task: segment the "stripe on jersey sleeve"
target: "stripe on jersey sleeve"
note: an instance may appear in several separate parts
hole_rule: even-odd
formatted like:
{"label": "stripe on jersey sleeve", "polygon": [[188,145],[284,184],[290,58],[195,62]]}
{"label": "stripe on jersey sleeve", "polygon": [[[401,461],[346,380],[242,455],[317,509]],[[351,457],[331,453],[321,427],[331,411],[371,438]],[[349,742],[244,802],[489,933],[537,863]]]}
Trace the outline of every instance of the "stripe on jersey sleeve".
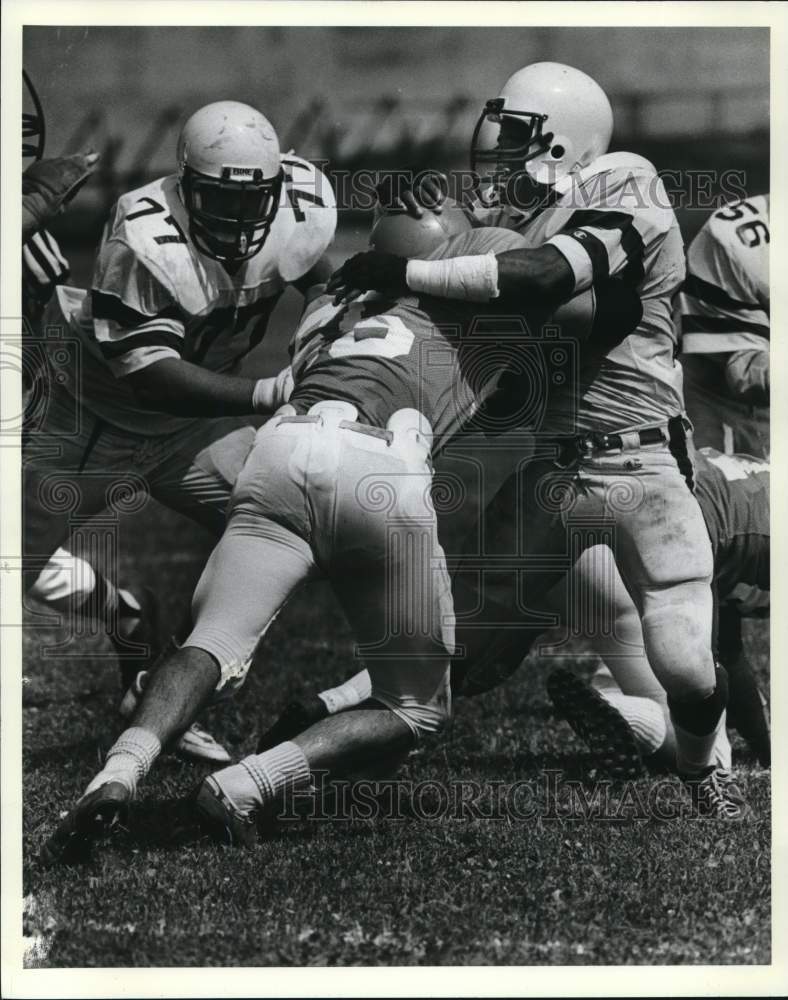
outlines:
{"label": "stripe on jersey sleeve", "polygon": [[94,318],[109,320],[126,327],[136,327],[147,323],[154,318],[159,319],[179,321],[180,313],[176,306],[169,306],[155,314],[144,313],[124,303],[117,295],[101,291],[97,289],[92,289],[91,298],[92,314]]}
{"label": "stripe on jersey sleeve", "polygon": [[[553,245],[566,257],[575,272],[576,282],[575,291],[578,292],[630,267],[635,279],[642,276],[643,259],[645,250],[643,240],[634,223],[634,217],[629,213],[610,210],[580,210],[573,213],[563,231],[549,240],[547,245]],[[573,249],[573,245],[581,248],[590,263],[583,266],[584,256]]]}
{"label": "stripe on jersey sleeve", "polygon": [[123,378],[133,373],[141,370],[161,360],[180,357],[179,352],[169,346],[157,343],[153,344],[140,344],[135,348],[119,356],[105,359],[107,365],[117,379]]}
{"label": "stripe on jersey sleeve", "polygon": [[140,348],[157,346],[170,349],[169,352],[181,357],[183,344],[183,337],[161,328],[153,328],[145,330],[137,330],[119,339],[99,342],[102,355],[107,359],[113,359],[121,357]]}
{"label": "stripe on jersey sleeve", "polygon": [[181,358],[184,349],[185,329],[176,309],[168,307],[155,316],[147,316],[122,302],[118,297],[93,290],[92,301],[94,307],[93,324],[93,335],[103,357],[116,377],[122,377],[147,366],[165,357]]}
{"label": "stripe on jersey sleeve", "polygon": [[742,350],[769,350],[770,325],[746,322],[735,317],[709,316],[684,313],[681,317],[681,351],[686,354],[706,354],[725,353]]}
{"label": "stripe on jersey sleeve", "polygon": [[707,305],[714,306],[729,312],[753,311],[754,310],[761,311],[762,307],[759,302],[747,302],[735,299],[722,288],[698,276],[692,272],[688,272],[682,290],[683,294]]}

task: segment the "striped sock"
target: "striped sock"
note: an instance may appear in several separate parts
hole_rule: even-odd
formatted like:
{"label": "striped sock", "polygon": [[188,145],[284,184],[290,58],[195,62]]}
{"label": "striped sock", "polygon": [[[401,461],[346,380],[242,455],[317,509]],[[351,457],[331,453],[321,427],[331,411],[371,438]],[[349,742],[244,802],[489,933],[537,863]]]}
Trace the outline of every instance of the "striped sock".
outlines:
{"label": "striped sock", "polygon": [[108,752],[104,767],[88,786],[85,796],[108,781],[118,781],[124,784],[133,795],[140,780],[146,776],[161,751],[161,743],[153,733],[140,727],[131,727],[124,731]]}
{"label": "striped sock", "polygon": [[283,792],[289,789],[306,785],[310,782],[311,774],[307,759],[298,745],[288,741],[260,754],[248,756],[238,764],[222,769],[211,776],[239,811],[244,814],[271,803]]}

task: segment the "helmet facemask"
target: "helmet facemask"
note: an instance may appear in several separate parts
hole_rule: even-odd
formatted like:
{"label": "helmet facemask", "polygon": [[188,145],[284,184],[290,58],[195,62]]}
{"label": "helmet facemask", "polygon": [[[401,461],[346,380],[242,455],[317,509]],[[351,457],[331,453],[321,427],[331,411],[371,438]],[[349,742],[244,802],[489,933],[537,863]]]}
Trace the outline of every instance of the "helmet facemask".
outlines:
{"label": "helmet facemask", "polygon": [[23,70],[23,84],[32,105],[33,111],[22,111],[22,159],[32,159],[38,162],[43,156],[46,137],[45,119],[42,106],[38,95],[28,74]]}
{"label": "helmet facemask", "polygon": [[[488,100],[476,124],[471,143],[471,169],[480,179],[489,180],[497,187],[513,174],[521,174],[525,169],[525,164],[549,151],[553,138],[553,133],[543,131],[548,115],[505,108],[506,98],[499,98]],[[483,145],[483,131],[488,133],[494,144]],[[491,163],[493,169],[482,172],[478,166]]]}
{"label": "helmet facemask", "polygon": [[261,250],[267,238],[279,207],[284,175],[281,169],[273,178],[264,178],[261,168],[224,167],[220,178],[205,175],[184,164],[181,177],[181,192],[190,220],[190,236],[201,252],[223,263],[236,264],[250,259]]}

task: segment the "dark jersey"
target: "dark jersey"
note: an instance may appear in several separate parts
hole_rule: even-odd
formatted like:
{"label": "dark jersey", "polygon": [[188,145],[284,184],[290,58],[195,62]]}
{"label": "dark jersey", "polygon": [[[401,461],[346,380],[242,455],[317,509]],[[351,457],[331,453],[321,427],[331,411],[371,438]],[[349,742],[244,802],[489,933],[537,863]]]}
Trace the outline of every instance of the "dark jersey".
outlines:
{"label": "dark jersey", "polygon": [[696,453],[696,494],[702,508],[715,556],[715,580],[720,600],[736,604],[742,615],[763,615],[769,612],[770,565],[770,538],[769,463],[742,456],[725,455],[710,448],[705,448]]}
{"label": "dark jersey", "polygon": [[[354,403],[361,422],[384,428],[392,414],[403,408],[417,409],[428,421],[433,433],[433,451],[443,446],[475,412],[494,387],[500,370],[478,362],[478,348],[462,340],[468,328],[457,308],[425,308],[424,299],[408,298],[392,302],[375,293],[368,293],[345,310],[332,306],[332,296],[321,296],[307,310],[294,340],[293,367],[295,386],[290,402],[301,414],[321,400],[339,399]],[[472,318],[479,309],[475,308],[467,314]]]}
{"label": "dark jersey", "polygon": [[[290,402],[301,414],[321,400],[339,399],[355,404],[360,421],[383,428],[396,410],[413,407],[425,417],[432,430],[434,451],[440,449],[471,418],[494,388],[508,360],[506,351],[517,352],[517,341],[529,335],[524,320],[501,316],[497,306],[412,296],[392,300],[370,291],[349,305],[333,306],[331,296],[322,295],[309,304],[291,344],[292,364],[295,386]],[[501,251],[521,244],[516,234],[500,230],[476,230],[448,240],[446,256]],[[499,336],[506,341],[502,348]]]}

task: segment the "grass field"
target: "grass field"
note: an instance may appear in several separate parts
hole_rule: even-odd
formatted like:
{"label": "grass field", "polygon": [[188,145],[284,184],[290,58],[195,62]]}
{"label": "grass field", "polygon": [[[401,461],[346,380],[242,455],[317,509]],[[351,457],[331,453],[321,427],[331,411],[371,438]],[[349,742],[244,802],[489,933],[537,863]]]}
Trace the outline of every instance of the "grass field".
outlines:
{"label": "grass field", "polygon": [[[118,674],[106,638],[78,639],[67,649],[75,658],[49,658],[44,651],[62,636],[28,617],[25,643],[23,720],[25,929],[30,967],[472,964],[758,964],[770,962],[770,780],[739,742],[734,747],[752,814],[738,825],[687,818],[664,821],[645,816],[638,803],[654,791],[654,780],[610,787],[606,820],[589,814],[571,781],[604,779],[566,724],[553,717],[543,682],[555,662],[529,662],[505,686],[475,701],[457,701],[455,720],[441,739],[425,744],[409,760],[402,777],[415,782],[479,782],[482,809],[497,785],[526,782],[533,791],[534,816],[522,819],[506,800],[496,819],[445,812],[437,788],[422,789],[421,806],[400,818],[291,822],[246,854],[200,842],[179,847],[171,837],[185,812],[178,800],[196,786],[206,770],[163,757],[131,815],[130,828],[100,848],[87,866],[43,870],[35,858],[42,842],[97,769],[97,746],[117,734]],[[327,587],[318,583],[299,594],[276,620],[241,696],[209,712],[206,724],[237,758],[254,749],[257,735],[292,696],[339,682],[353,671],[351,637]],[[121,522],[122,580],[152,585],[159,595],[164,626],[177,624],[210,543],[197,528],[152,505]],[[747,633],[764,676],[768,670],[767,630],[761,625]],[[284,343],[286,323],[281,323],[267,355],[272,371]],[[548,802],[544,781],[561,782],[559,804]],[[357,236],[344,236],[345,249],[358,242]]]}
{"label": "grass field", "polygon": [[[486,819],[445,815],[426,790],[418,817],[345,821],[296,820],[248,854],[201,842],[180,848],[169,841],[183,810],[176,800],[194,787],[206,771],[169,757],[160,762],[132,814],[129,830],[98,849],[86,866],[42,871],[35,857],[38,847],[96,770],[96,742],[112,737],[116,723],[117,673],[105,639],[80,640],[77,660],[48,660],[39,647],[59,636],[55,629],[27,630],[24,699],[24,886],[31,967],[409,964],[768,963],[770,959],[770,779],[737,742],[736,749],[753,815],[740,824],[687,819],[663,821],[638,817],[632,788],[611,787],[612,819],[551,816],[545,799],[544,771],[561,772],[561,780],[602,778],[567,726],[553,717],[543,685],[550,664],[528,662],[507,685],[475,701],[458,701],[450,732],[409,759],[404,778],[479,782],[488,792],[495,782],[529,781],[534,787],[540,817]],[[292,694],[344,679],[352,664],[351,638],[327,588],[318,583],[297,597],[276,621],[242,696],[210,712],[207,723],[236,756],[253,750],[257,733]],[[129,520],[122,537],[141,537],[168,619],[178,614],[174,594],[187,590],[206,548],[189,524],[149,509]],[[126,561],[125,572],[139,579],[140,562]],[[644,799],[653,783],[645,780],[633,787]],[[748,636],[763,650],[763,635]]]}

